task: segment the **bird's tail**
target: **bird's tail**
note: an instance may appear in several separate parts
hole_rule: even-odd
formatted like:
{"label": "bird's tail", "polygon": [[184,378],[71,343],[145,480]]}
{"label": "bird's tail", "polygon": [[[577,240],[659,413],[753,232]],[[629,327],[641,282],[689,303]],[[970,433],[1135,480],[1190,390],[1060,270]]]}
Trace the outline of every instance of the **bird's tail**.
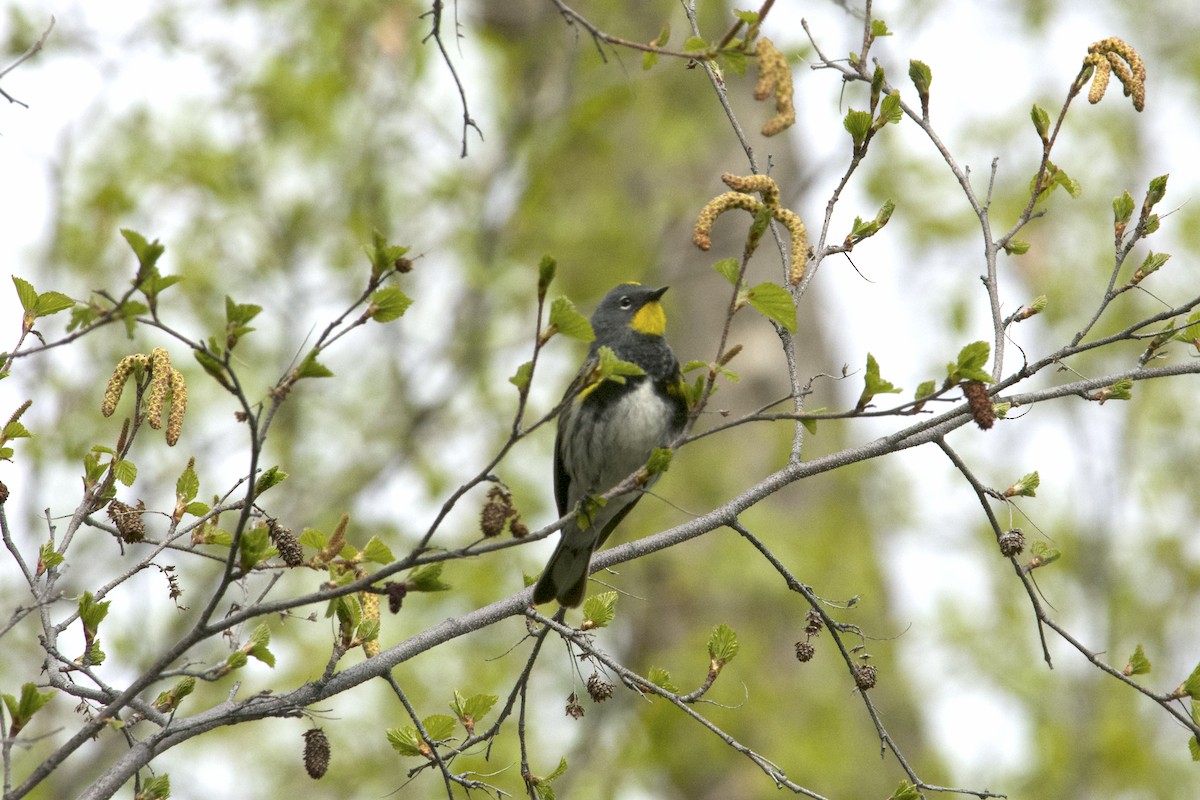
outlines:
{"label": "bird's tail", "polygon": [[572,519],[563,529],[561,538],[542,575],[534,588],[533,603],[540,604],[556,599],[563,607],[576,607],[581,603],[586,592],[591,557],[597,544],[599,529],[594,526],[581,530]]}

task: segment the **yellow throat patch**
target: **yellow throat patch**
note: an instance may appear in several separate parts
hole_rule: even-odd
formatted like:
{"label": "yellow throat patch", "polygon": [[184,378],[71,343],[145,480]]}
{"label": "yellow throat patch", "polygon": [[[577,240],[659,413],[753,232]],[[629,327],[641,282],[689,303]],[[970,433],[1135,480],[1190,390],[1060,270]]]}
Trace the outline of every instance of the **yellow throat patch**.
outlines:
{"label": "yellow throat patch", "polygon": [[656,336],[660,336],[664,333],[666,325],[665,313],[659,301],[651,301],[642,306],[635,314],[630,323],[631,328],[638,333]]}

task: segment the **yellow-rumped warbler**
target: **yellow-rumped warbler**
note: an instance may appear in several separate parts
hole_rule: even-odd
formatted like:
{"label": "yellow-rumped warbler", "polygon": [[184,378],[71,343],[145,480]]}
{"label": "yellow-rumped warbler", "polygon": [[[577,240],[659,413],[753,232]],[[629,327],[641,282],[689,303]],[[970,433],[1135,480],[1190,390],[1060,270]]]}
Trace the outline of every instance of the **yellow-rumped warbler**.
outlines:
{"label": "yellow-rumped warbler", "polygon": [[[604,493],[645,465],[653,450],[670,445],[683,429],[688,415],[679,363],[663,337],[666,317],[659,301],[667,287],[653,289],[626,282],[609,291],[590,320],[595,334],[588,356],[566,393],[567,404],[560,413],[555,448],[555,494],[560,517],[574,511],[582,497]],[[574,515],[564,526],[561,538],[533,592],[535,605],[554,599],[567,608],[579,605],[585,595],[591,557],[656,479],[655,474],[639,489],[611,498],[603,506],[587,508],[582,516],[590,516],[590,524],[582,528]],[[646,374],[598,381],[595,376],[601,346],[610,348],[618,359],[636,364]]]}

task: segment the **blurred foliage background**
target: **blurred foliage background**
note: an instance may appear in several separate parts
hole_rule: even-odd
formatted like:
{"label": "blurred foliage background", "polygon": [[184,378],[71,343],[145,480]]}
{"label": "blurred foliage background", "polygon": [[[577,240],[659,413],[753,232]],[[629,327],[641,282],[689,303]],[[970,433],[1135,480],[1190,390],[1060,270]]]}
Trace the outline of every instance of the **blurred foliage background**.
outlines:
{"label": "blurred foliage background", "polygon": [[[406,0],[234,0],[182,3],[163,0],[107,20],[75,3],[50,3],[59,22],[44,52],[4,80],[31,109],[4,109],[2,158],[36,160],[37,184],[4,183],[9,218],[26,196],[40,199],[26,235],[3,237],[12,273],[75,297],[124,287],[137,266],[117,230],[126,226],[167,244],[163,269],[186,280],[163,297],[162,316],[197,339],[223,330],[224,296],[265,306],[240,355],[258,397],[361,288],[368,268],[360,247],[375,228],[420,254],[405,289],[417,302],[398,324],[362,328],[322,357],[337,378],[304,384],[282,409],[268,454],[291,478],[268,498],[271,512],[294,528],[330,529],[349,510],[352,543],[380,535],[399,553],[422,534],[442,500],[506,439],[517,395],[506,379],[531,351],[537,261],[547,252],[560,262],[557,290],[587,309],[619,280],[667,284],[668,334],[681,360],[712,357],[727,296],[710,263],[741,252],[740,226],[719,222],[712,254],[691,247],[690,224],[725,172],[749,169],[704,72],[667,59],[645,72],[639,54],[600,46],[543,0],[447,5],[440,28],[482,134],[461,129],[460,97],[431,39],[429,6]],[[854,605],[837,616],[862,628],[881,679],[874,695],[890,732],[925,780],[1031,798],[1187,798],[1198,783],[1183,733],[1158,709],[1053,640],[1054,671],[1043,664],[1032,614],[967,487],[938,452],[909,452],[786,488],[742,519],[820,596]],[[1008,365],[1058,349],[1091,314],[1111,270],[1111,199],[1127,188],[1139,201],[1150,176],[1170,172],[1169,215],[1154,246],[1175,256],[1151,290],[1175,301],[1195,294],[1199,223],[1194,193],[1200,12],[1185,2],[1165,3],[1152,15],[1117,2],[1030,0],[986,10],[930,1],[874,6],[896,34],[874,50],[901,91],[909,57],[931,64],[934,123],[981,190],[999,156],[992,215],[998,231],[1017,216],[1040,151],[1027,111],[1037,101],[1055,114],[1090,42],[1119,35],[1139,49],[1151,74],[1150,103],[1139,117],[1113,88],[1100,106],[1074,105],[1055,160],[1084,186],[1080,199],[1053,198],[1049,216],[1024,231],[1032,250],[1003,264],[1008,310],[1047,294],[1047,313],[1018,329]],[[1038,580],[1061,621],[1116,665],[1141,642],[1155,665],[1148,684],[1173,689],[1200,656],[1194,380],[1140,386],[1129,404],[1050,403],[986,434],[964,427],[950,442],[997,489],[1037,468],[1043,487],[1012,521],[1066,554]],[[722,621],[739,633],[743,649],[702,710],[801,784],[830,797],[887,797],[904,773],[887,757],[830,644],[803,666],[792,657],[806,608],[736,533],[720,531],[622,568],[617,622],[599,640],[633,668],[666,667],[681,687],[704,679],[708,630]],[[829,259],[800,307],[803,375],[860,370],[870,349],[890,379],[911,391],[970,341],[989,338],[977,225],[945,165],[914,126],[904,123],[883,135],[834,217],[833,240],[889,198],[898,205],[891,225],[846,261]],[[572,799],[773,797],[774,787],[756,767],[666,705],[623,691],[576,722],[562,715],[567,694],[582,687],[566,651],[551,642],[532,683],[532,768],[543,775],[568,756],[558,794]],[[303,774],[300,721],[259,722],[194,740],[155,761],[180,796],[435,797],[441,784],[428,770],[412,782],[382,733],[408,719],[382,684],[351,693],[316,711],[333,744],[333,767],[320,783]],[[0,465],[12,495],[6,511],[31,548],[45,537],[45,516],[71,510],[83,453],[117,433],[97,412],[106,376],[121,356],[171,344],[161,331],[111,329],[20,364],[0,388],[0,413],[32,396],[18,466]],[[817,70],[799,20],[804,14],[827,54],[857,51],[862,32],[853,5],[777,3],[764,29],[794,60],[800,124],[785,137],[766,141],[756,131],[769,112],[749,99],[753,77],[726,76],[737,115],[785,196],[814,232],[851,149],[839,117],[866,102],[861,91]],[[704,439],[687,448],[618,536],[641,536],[710,509],[785,462],[792,430],[780,422]],[[131,501],[170,509],[175,478],[194,454],[204,494],[221,492],[244,471],[245,442],[230,399],[190,363],[191,409],[183,440],[173,451],[143,441]],[[395,676],[423,714],[445,713],[450,691],[505,693],[524,656],[516,619],[401,666]],[[543,544],[448,567],[453,593],[414,598],[384,623],[383,646],[518,589],[550,550]],[[132,672],[188,624],[158,576],[140,575],[114,598],[106,670]],[[723,385],[713,407],[739,413],[783,397],[788,387],[773,329],[744,311],[734,327],[740,383]],[[315,617],[272,620],[278,667],[243,671],[242,694],[309,680],[323,669],[331,638],[319,608]],[[552,519],[548,428],[516,450],[498,469],[531,528]],[[668,23],[676,46],[690,33],[680,4],[624,1],[575,7],[605,32],[648,42]],[[71,797],[125,744],[109,734],[43,784],[36,797]],[[116,543],[99,535],[79,544],[67,587],[80,593],[121,569]],[[583,348],[555,340],[533,388],[534,414],[553,407]],[[24,50],[46,25],[47,3],[13,3],[0,30],[8,59]],[[836,451],[899,427],[888,420],[820,425],[805,457]],[[464,763],[520,796],[519,756],[511,727],[490,754]],[[13,693],[38,658],[30,621],[6,638],[0,689]],[[440,544],[460,547],[476,538],[479,494],[457,508]],[[808,407],[852,407],[860,382],[821,380]],[[1101,328],[1115,331],[1160,302],[1144,294],[1117,306]],[[212,569],[179,560],[185,605],[202,597]],[[704,3],[699,16],[706,37],[717,38],[731,20],[728,3]],[[1089,376],[1133,365],[1136,351],[1071,363]],[[39,110],[81,81],[90,95],[45,121]],[[0,599],[7,609],[23,601],[20,581],[5,561]],[[21,130],[45,125],[53,146],[22,150]],[[753,267],[758,280],[778,280],[779,265],[761,252]],[[278,591],[308,591],[320,576],[289,574]],[[195,709],[222,699],[229,685],[198,690]],[[61,699],[42,732],[72,723]],[[6,299],[0,346],[17,336]],[[28,764],[53,746],[51,737],[18,756]]]}

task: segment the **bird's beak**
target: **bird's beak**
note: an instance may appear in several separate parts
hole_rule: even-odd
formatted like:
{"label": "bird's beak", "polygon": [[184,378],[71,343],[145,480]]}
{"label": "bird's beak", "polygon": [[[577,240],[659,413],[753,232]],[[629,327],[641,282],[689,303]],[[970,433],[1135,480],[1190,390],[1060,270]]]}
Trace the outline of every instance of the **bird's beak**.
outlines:
{"label": "bird's beak", "polygon": [[669,287],[665,286],[654,290],[650,293],[649,297],[651,301],[658,301],[667,291]]}

